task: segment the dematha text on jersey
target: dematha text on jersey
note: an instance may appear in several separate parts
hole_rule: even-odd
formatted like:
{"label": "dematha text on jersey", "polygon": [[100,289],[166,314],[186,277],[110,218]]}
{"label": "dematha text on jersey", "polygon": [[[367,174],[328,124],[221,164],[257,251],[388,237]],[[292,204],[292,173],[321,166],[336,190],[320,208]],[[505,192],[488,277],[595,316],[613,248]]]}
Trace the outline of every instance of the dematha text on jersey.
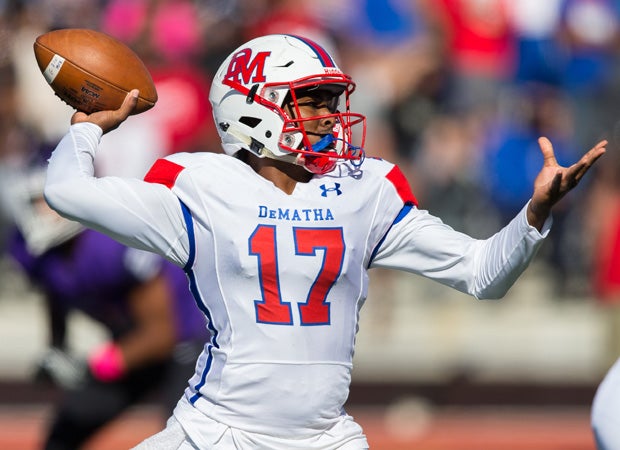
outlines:
{"label": "dematha text on jersey", "polygon": [[258,218],[266,218],[278,220],[295,221],[334,221],[334,216],[329,208],[302,209],[284,208],[271,209],[263,205],[259,205],[259,209]]}

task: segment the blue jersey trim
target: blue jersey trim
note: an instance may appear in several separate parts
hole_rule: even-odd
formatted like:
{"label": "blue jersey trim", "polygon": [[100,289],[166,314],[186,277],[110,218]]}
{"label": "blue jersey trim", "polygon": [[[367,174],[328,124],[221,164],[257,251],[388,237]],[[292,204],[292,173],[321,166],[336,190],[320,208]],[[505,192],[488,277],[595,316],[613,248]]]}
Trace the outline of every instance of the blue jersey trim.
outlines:
{"label": "blue jersey trim", "polygon": [[411,203],[406,203],[401,210],[387,231],[374,249],[371,255],[367,268],[369,268],[376,255],[376,254],[384,241],[387,235],[393,226],[401,221],[412,209],[414,205]]}
{"label": "blue jersey trim", "polygon": [[394,221],[392,225],[392,226],[398,223],[410,212],[414,205],[411,203],[406,203],[401,210]]}
{"label": "blue jersey trim", "polygon": [[193,265],[195,257],[195,236],[194,232],[193,219],[190,211],[186,204],[183,201],[179,200],[183,214],[185,222],[188,235],[189,247],[189,251],[188,260],[186,264],[183,269],[186,273],[190,270]]}
{"label": "blue jersey trim", "polygon": [[210,331],[211,335],[211,342],[207,348],[207,360],[199,383],[194,386],[196,393],[190,398],[190,402],[193,404],[201,397],[200,390],[206,383],[206,377],[211,367],[213,360],[212,347],[219,348],[217,341],[218,332],[213,323],[210,312],[202,299],[199,291],[197,285],[195,274],[192,268],[194,263],[196,251],[195,250],[195,237],[193,219],[190,211],[185,203],[179,199],[187,229],[189,244],[189,253],[188,260],[184,268],[189,280],[189,287],[192,294],[198,307],[207,318],[207,327]]}
{"label": "blue jersey trim", "polygon": [[207,348],[207,360],[199,382],[194,387],[196,392],[190,399],[190,401],[193,405],[202,395],[199,390],[206,384],[206,379],[207,375],[210,371],[213,360],[213,356],[212,351],[213,347],[219,348],[219,345],[217,341],[218,333],[217,329],[214,326],[210,312],[203,301],[197,288],[195,274],[192,269],[187,273],[190,284],[190,289],[200,310],[203,312],[207,319],[207,327],[211,333],[211,342]]}

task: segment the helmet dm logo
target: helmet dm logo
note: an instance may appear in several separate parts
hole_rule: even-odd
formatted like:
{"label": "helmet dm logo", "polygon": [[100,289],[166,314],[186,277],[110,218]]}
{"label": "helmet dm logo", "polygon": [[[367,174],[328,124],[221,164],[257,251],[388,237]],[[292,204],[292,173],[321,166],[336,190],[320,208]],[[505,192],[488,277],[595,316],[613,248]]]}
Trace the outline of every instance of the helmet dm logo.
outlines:
{"label": "helmet dm logo", "polygon": [[251,50],[247,48],[238,52],[233,56],[224,79],[234,81],[246,85],[253,83],[258,83],[265,82],[266,78],[264,72],[266,58],[272,53],[267,51],[259,52],[253,56]]}

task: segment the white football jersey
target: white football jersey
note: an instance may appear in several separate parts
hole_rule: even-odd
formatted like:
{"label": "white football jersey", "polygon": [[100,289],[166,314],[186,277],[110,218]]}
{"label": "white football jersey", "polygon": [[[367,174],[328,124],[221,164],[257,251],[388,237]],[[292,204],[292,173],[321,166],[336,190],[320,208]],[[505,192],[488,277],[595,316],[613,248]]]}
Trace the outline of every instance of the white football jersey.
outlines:
{"label": "white football jersey", "polygon": [[345,413],[343,407],[348,396],[359,311],[368,295],[368,268],[381,267],[403,270],[429,277],[479,298],[497,298],[503,296],[534,256],[550,226],[550,219],[541,234],[527,223],[525,210],[491,238],[479,241],[452,229],[418,207],[401,170],[389,162],[368,158],[358,167],[349,162],[339,163],[334,171],[299,184],[289,196],[241,161],[227,155],[206,153],[176,154],[156,162],[143,181],[116,177],[94,178],[92,164],[102,130],[91,124],[73,125],[50,159],[45,196],[57,212],[108,234],[125,244],[159,253],[185,269],[197,304],[205,315],[211,336],[198,360],[195,373],[175,414],[195,442],[204,442],[200,416],[246,431],[286,438],[319,435],[337,423]]}
{"label": "white football jersey", "polygon": [[186,208],[187,228],[191,230],[190,259],[186,267],[194,294],[209,323],[212,339],[199,359],[196,374],[191,381],[187,396],[195,406],[225,423],[263,433],[278,434],[285,430],[293,435],[308,434],[310,429],[323,428],[338,418],[347,397],[359,310],[366,297],[368,280],[367,269],[376,248],[405,205],[413,207],[414,198],[398,168],[384,161],[369,159],[359,168],[347,162],[328,175],[314,177],[307,183],[298,183],[293,193],[288,195],[254,172],[246,163],[226,155],[204,153],[200,154],[177,154],[157,162],[145,179],[168,185]]}

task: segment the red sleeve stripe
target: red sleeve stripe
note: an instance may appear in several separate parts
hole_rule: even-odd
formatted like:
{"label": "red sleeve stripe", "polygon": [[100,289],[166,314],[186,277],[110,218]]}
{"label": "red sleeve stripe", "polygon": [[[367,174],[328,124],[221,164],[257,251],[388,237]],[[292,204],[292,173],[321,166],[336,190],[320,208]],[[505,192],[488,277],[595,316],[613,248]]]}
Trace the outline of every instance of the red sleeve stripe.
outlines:
{"label": "red sleeve stripe", "polygon": [[153,165],[144,178],[146,182],[162,184],[169,188],[173,187],[178,176],[184,167],[165,159],[158,159]]}
{"label": "red sleeve stripe", "polygon": [[399,195],[405,204],[412,204],[416,206],[418,205],[417,200],[412,192],[408,181],[401,171],[397,166],[394,166],[390,172],[385,177],[393,184],[397,191]]}

